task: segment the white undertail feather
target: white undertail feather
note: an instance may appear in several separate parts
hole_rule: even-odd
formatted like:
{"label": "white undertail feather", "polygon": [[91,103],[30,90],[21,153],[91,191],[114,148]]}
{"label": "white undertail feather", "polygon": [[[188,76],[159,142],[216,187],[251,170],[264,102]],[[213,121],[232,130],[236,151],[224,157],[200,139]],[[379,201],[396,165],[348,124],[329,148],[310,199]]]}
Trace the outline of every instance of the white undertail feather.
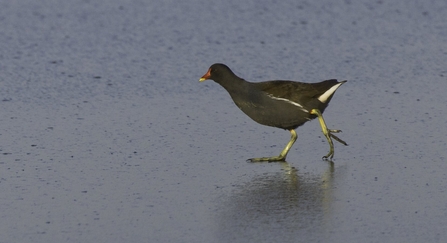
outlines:
{"label": "white undertail feather", "polygon": [[333,86],[328,90],[324,93],[318,97],[318,100],[323,103],[327,103],[326,102],[331,95],[337,90],[342,83],[339,83]]}
{"label": "white undertail feather", "polygon": [[270,95],[268,96],[274,99],[284,101],[289,103],[298,107],[303,111],[307,113],[310,112],[303,107],[303,106],[298,103],[292,101],[284,98],[279,98],[272,95]]}

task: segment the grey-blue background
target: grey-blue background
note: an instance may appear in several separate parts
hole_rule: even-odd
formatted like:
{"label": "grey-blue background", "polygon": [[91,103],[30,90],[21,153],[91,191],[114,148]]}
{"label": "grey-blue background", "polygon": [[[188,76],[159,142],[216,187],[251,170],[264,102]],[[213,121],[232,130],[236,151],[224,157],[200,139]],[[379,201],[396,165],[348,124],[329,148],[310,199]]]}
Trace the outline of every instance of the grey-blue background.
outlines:
{"label": "grey-blue background", "polygon": [[[446,109],[447,71],[447,2],[443,0],[380,1],[154,1],[24,0],[0,1],[0,242],[441,242],[446,238],[447,212]],[[336,143],[334,167],[320,159],[329,149],[316,120],[298,129],[298,140],[288,156],[288,163],[246,163],[245,159],[256,156],[277,155],[289,138],[289,132],[256,124],[235,107],[225,90],[213,82],[197,83],[199,79],[215,61],[227,63],[237,75],[252,81],[284,79],[312,82],[333,78],[349,80],[337,92],[325,114],[328,126],[343,130],[341,137],[350,144],[347,148]]]}

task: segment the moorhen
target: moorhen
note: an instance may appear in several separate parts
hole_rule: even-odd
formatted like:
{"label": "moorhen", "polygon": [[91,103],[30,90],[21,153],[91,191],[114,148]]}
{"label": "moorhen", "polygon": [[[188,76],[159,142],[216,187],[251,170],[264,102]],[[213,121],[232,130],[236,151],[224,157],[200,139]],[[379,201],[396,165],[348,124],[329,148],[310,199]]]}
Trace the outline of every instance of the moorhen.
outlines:
{"label": "moorhen", "polygon": [[322,158],[325,159],[332,159],[334,154],[334,150],[332,138],[345,145],[348,144],[333,134],[342,131],[328,129],[323,118],[322,114],[336,91],[345,81],[339,82],[335,79],[328,80],[317,83],[306,83],[291,81],[280,80],[260,82],[256,83],[249,82],[235,75],[227,65],[216,63],[209,68],[206,74],[202,76],[199,80],[201,82],[209,79],[213,80],[227,90],[236,105],[247,115],[252,119],[257,122],[264,125],[285,129],[291,131],[291,139],[282,151],[279,156],[270,157],[254,158],[247,160],[252,162],[269,161],[285,161],[287,154],[297,138],[295,129],[306,122],[318,117],[322,131],[328,141],[330,148],[329,153]]}

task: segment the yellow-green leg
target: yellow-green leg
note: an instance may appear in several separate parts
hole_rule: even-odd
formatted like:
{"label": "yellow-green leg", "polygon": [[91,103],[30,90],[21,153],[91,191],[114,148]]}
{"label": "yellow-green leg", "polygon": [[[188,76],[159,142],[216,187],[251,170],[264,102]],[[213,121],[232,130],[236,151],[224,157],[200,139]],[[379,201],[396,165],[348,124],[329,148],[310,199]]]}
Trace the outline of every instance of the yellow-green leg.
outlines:
{"label": "yellow-green leg", "polygon": [[295,130],[291,129],[292,130],[289,130],[291,134],[291,138],[289,142],[288,142],[286,146],[281,152],[279,156],[270,157],[254,158],[249,159],[246,161],[253,162],[268,162],[281,161],[285,161],[287,155],[290,149],[297,139],[297,135]]}
{"label": "yellow-green leg", "polygon": [[326,138],[329,144],[330,148],[330,149],[329,153],[325,156],[323,156],[323,159],[332,159],[334,155],[334,148],[333,143],[331,137],[335,139],[337,141],[347,146],[348,144],[333,134],[331,133],[338,133],[342,131],[340,130],[336,130],[328,129],[325,122],[323,117],[321,113],[318,109],[313,109],[309,112],[312,114],[317,116],[320,123],[320,124],[322,131]]}

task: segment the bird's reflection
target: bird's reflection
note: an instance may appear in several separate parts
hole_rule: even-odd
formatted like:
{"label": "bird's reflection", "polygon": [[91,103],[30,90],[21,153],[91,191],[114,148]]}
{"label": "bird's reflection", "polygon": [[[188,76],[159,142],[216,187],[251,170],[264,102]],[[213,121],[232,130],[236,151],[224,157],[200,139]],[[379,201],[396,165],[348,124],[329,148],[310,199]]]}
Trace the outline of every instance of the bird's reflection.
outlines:
{"label": "bird's reflection", "polygon": [[334,168],[333,163],[329,163],[326,171],[321,175],[303,174],[286,162],[278,163],[283,169],[279,172],[255,176],[252,180],[236,189],[221,200],[222,206],[217,220],[219,229],[218,238],[223,241],[242,242],[236,239],[250,239],[254,242],[265,242],[265,234],[277,237],[275,241],[280,239],[285,240],[289,237],[294,237],[300,234],[324,228],[325,215],[330,214],[331,192]]}

